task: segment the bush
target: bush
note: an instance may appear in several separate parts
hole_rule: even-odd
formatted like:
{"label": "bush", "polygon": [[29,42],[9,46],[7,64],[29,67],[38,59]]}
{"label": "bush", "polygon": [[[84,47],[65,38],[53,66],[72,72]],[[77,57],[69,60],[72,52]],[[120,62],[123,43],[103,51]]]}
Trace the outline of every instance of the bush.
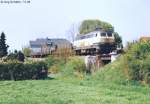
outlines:
{"label": "bush", "polygon": [[50,56],[51,57],[48,57],[45,61],[48,67],[48,72],[50,73],[54,73],[55,74],[61,71],[61,70],[65,65],[65,60],[62,58],[58,57],[54,57]]}
{"label": "bush", "polygon": [[60,72],[60,66],[58,65],[55,65],[51,66],[48,70],[49,73],[56,74]]}
{"label": "bush", "polygon": [[131,46],[130,50],[127,51],[126,58],[127,56],[127,61],[129,68],[129,75],[132,80],[143,81],[147,82],[148,84],[150,81],[150,42],[145,42],[141,43],[136,43]]}
{"label": "bush", "polygon": [[143,69],[142,67],[143,71],[142,69],[143,76],[143,80],[144,78],[145,82],[150,83],[150,54],[146,59],[143,64]]}
{"label": "bush", "polygon": [[47,78],[47,69],[48,69],[46,64],[44,62],[40,62],[26,63],[22,63],[15,61],[17,62],[10,62],[4,63],[0,63],[0,80],[21,80],[36,79],[43,79]]}
{"label": "bush", "polygon": [[48,67],[49,68],[56,63],[56,61],[58,60],[54,59],[55,58],[51,56],[49,57],[45,60],[45,61]]}
{"label": "bush", "polygon": [[15,50],[14,53],[10,53],[4,60],[6,62],[10,60],[15,61],[16,60],[22,62],[24,62],[25,56],[24,58],[24,54],[20,51]]}
{"label": "bush", "polygon": [[31,55],[32,50],[28,47],[24,47],[22,51],[23,51],[23,53],[26,57],[30,57]]}
{"label": "bush", "polygon": [[136,60],[132,60],[132,62],[131,60],[129,64],[128,64],[130,69],[129,72],[130,79],[135,80],[141,80],[142,79],[140,73],[141,68],[141,64],[140,61]]}
{"label": "bush", "polygon": [[[78,57],[73,57],[69,59],[67,65],[70,69],[71,68],[75,71],[78,72],[85,72],[86,70],[84,60]],[[70,66],[70,67],[69,67],[69,66]]]}
{"label": "bush", "polygon": [[72,75],[70,76],[74,75],[80,77],[81,77],[84,75],[82,74],[86,72],[86,69],[85,65],[84,60],[78,57],[72,57],[70,58],[69,58],[63,71],[64,73],[64,75],[68,76]]}

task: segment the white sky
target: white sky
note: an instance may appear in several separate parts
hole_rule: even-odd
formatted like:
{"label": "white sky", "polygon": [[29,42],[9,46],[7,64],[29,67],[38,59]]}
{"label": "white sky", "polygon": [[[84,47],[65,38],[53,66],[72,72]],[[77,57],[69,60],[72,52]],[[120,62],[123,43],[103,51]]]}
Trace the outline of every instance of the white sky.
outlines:
{"label": "white sky", "polygon": [[7,42],[10,46],[10,50],[15,49],[20,49],[24,46],[29,44],[29,40],[34,40],[37,38],[44,38],[48,37],[50,38],[52,37],[57,38],[65,37],[68,30],[72,24],[77,23],[85,19],[99,19],[110,23],[115,27],[115,31],[119,33],[123,38],[124,43],[125,43],[134,39],[138,39],[141,36],[145,35],[150,36],[150,1],[148,0],[31,0],[31,4],[23,4],[25,3],[17,4],[0,4],[0,32],[4,31],[7,37]]}

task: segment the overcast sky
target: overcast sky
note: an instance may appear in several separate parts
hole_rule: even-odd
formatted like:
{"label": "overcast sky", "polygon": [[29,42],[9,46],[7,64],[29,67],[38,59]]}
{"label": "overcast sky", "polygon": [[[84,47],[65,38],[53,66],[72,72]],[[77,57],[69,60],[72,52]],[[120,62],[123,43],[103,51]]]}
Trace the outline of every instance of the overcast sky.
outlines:
{"label": "overcast sky", "polygon": [[[115,27],[115,31],[119,33],[123,38],[124,43],[126,43],[126,41],[130,41],[136,39],[137,39],[141,36],[148,35],[146,36],[150,35],[150,0],[31,0],[31,3],[5,4],[0,3],[0,32],[4,31],[7,37],[7,42],[9,45],[11,50],[14,49],[20,49],[24,46],[29,44],[29,40],[34,40],[37,38],[43,38],[50,37],[57,38],[65,37],[68,30],[72,24],[77,23],[85,19],[99,19],[110,23]],[[4,0],[7,1],[9,0]]]}

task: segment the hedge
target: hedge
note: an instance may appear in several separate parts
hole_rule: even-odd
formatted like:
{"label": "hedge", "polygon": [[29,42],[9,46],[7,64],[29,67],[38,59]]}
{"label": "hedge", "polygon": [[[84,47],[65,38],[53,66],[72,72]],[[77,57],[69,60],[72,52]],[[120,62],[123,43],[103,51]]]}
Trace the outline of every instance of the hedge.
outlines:
{"label": "hedge", "polygon": [[8,62],[6,63],[0,63],[0,80],[22,80],[37,79],[43,79],[47,78],[48,69],[46,64],[43,62],[35,62],[29,63],[13,62]]}

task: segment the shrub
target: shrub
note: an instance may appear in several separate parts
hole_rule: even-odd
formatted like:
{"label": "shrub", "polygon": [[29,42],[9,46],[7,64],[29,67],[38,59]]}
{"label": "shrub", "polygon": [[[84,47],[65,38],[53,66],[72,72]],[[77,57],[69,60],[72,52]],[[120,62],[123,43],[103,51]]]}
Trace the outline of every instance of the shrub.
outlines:
{"label": "shrub", "polygon": [[10,60],[15,61],[13,60],[17,60],[21,62],[24,62],[25,56],[24,58],[24,54],[20,51],[15,50],[14,53],[10,53],[4,60],[6,62]]}
{"label": "shrub", "polygon": [[51,56],[49,57],[44,61],[47,63],[48,68],[49,68],[56,63],[56,59],[53,59],[55,58]]}
{"label": "shrub", "polygon": [[85,72],[86,70],[84,60],[78,57],[73,57],[69,59],[67,65],[68,67],[69,65],[71,69],[72,68],[74,71],[79,72]]}
{"label": "shrub", "polygon": [[130,69],[129,72],[130,79],[135,80],[141,80],[142,79],[140,73],[141,67],[141,65],[140,61],[136,60],[132,60],[131,62],[130,60],[128,64]]}
{"label": "shrub", "polygon": [[60,72],[60,69],[59,65],[55,65],[51,66],[48,70],[49,73],[51,73],[55,74],[59,72]]}
{"label": "shrub", "polygon": [[141,81],[150,82],[150,42],[145,42],[141,43],[137,43],[132,45],[130,49],[131,50],[128,50],[126,55],[127,59],[127,61],[129,68],[129,75],[132,80],[136,80]]}
{"label": "shrub", "polygon": [[5,63],[0,63],[0,80],[20,80],[35,79],[43,79],[47,78],[47,69],[48,69],[46,64],[44,62],[40,62],[26,63],[16,62],[18,61],[14,62],[16,61],[11,62],[13,61]]}
{"label": "shrub", "polygon": [[32,50],[28,47],[24,47],[22,51],[23,51],[23,53],[26,57],[30,57],[31,55]]}
{"label": "shrub", "polygon": [[85,65],[84,60],[78,57],[73,57],[69,58],[63,71],[64,73],[64,75],[68,76],[72,75],[70,76],[74,75],[79,77],[83,75],[83,73],[87,72],[86,71],[86,69]]}
{"label": "shrub", "polygon": [[61,71],[61,70],[65,65],[65,59],[60,57],[55,57],[49,56],[51,57],[48,57],[45,61],[48,67],[48,72],[51,73],[55,73],[55,74]]}
{"label": "shrub", "polygon": [[143,76],[143,80],[144,78],[145,82],[150,83],[150,54],[146,59],[143,64],[143,69],[142,67],[143,71],[142,69]]}

